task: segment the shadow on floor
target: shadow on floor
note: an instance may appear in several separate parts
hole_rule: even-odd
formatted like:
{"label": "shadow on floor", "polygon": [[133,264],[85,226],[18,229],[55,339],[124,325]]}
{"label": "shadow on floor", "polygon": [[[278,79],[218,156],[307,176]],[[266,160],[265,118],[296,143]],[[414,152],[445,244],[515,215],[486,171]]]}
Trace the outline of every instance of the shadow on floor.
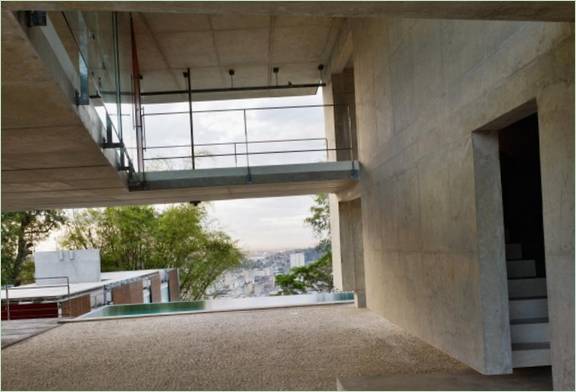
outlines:
{"label": "shadow on floor", "polygon": [[47,331],[57,326],[58,326],[58,318],[44,318],[42,319],[5,320],[1,321],[1,345],[2,349],[11,345]]}
{"label": "shadow on floor", "polygon": [[394,390],[401,391],[410,390],[414,391],[435,390],[497,390],[506,391],[510,390],[537,391],[552,390],[552,380],[551,367],[537,367],[531,368],[515,369],[512,375],[485,376],[473,371],[459,374],[435,373],[380,376],[356,377],[339,378],[337,385],[339,391],[387,391]]}

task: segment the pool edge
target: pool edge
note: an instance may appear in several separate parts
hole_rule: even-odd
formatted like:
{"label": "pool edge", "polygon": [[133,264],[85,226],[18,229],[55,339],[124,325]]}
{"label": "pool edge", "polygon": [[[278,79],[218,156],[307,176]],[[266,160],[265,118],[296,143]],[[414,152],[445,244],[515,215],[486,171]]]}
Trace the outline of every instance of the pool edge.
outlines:
{"label": "pool edge", "polygon": [[179,312],[161,313],[136,315],[116,316],[108,316],[87,318],[83,318],[84,315],[77,318],[65,320],[59,320],[58,324],[85,322],[113,320],[151,317],[172,316],[176,316],[192,314],[221,313],[225,312],[266,310],[288,308],[317,306],[338,305],[347,305],[354,304],[354,300],[342,300],[340,301],[333,301],[321,303],[282,305],[245,308],[236,308],[212,310],[184,311]]}

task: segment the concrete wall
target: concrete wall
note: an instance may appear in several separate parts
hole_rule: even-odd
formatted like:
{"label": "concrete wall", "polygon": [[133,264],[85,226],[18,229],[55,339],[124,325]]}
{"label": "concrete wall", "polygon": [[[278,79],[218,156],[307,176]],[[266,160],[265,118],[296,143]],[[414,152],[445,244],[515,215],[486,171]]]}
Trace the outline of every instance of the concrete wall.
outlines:
{"label": "concrete wall", "polygon": [[574,378],[574,167],[573,24],[389,19],[366,19],[353,21],[354,65],[359,156],[362,167],[361,182],[363,237],[368,307],[465,363],[484,373],[511,372],[505,276],[491,280],[500,269],[479,252],[486,244],[478,232],[485,226],[477,213],[480,195],[476,189],[472,132],[530,102],[535,102],[539,113],[544,212],[554,378],[556,388],[573,388]]}

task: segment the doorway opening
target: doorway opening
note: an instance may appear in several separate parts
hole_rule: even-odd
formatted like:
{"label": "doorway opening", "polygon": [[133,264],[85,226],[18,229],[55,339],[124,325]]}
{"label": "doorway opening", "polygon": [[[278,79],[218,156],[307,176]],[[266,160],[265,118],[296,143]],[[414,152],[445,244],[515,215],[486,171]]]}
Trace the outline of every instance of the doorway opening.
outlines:
{"label": "doorway opening", "polygon": [[498,131],[498,139],[505,239],[512,349],[513,368],[550,365],[549,332],[542,206],[542,196],[539,151],[538,117],[535,113]]}

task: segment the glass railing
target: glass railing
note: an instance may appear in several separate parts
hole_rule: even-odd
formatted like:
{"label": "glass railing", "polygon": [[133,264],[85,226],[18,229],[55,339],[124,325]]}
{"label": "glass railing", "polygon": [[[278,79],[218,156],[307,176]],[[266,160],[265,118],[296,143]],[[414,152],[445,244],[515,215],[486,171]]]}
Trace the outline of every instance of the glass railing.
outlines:
{"label": "glass railing", "polygon": [[67,49],[72,61],[77,67],[78,76],[77,85],[77,104],[92,104],[106,128],[102,147],[116,149],[120,168],[133,171],[132,159],[123,134],[133,132],[133,96],[131,76],[131,58],[130,23],[128,14],[108,12],[95,12],[65,11],[60,14],[66,28],[58,32],[69,35],[61,38],[68,43]]}

